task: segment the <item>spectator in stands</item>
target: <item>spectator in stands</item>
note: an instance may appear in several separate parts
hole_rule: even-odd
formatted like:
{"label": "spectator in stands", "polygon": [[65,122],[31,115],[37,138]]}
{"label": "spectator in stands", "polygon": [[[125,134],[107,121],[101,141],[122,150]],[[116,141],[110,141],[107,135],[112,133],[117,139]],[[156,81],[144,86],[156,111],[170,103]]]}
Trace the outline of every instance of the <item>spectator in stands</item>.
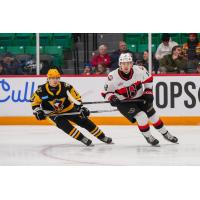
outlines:
{"label": "spectator in stands", "polygon": [[170,34],[166,33],[163,33],[162,38],[162,43],[158,46],[155,56],[156,59],[159,60],[161,59],[166,55],[172,54],[171,53],[173,47],[178,45],[178,44],[170,39]]}
{"label": "spectator in stands", "polygon": [[97,68],[96,66],[96,74],[107,74],[106,68],[101,64],[98,64]]}
{"label": "spectator in stands", "polygon": [[181,47],[177,45],[172,48],[172,53],[168,55],[165,55],[160,61],[160,67],[159,69],[160,73],[184,73],[185,69],[187,65],[187,61],[186,60],[183,56]]}
{"label": "spectator in stands", "polygon": [[110,66],[110,57],[107,53],[107,49],[106,45],[100,45],[98,49],[98,54],[93,56],[91,62],[91,63],[93,67],[97,67],[100,64],[106,68],[109,68]]}
{"label": "spectator in stands", "polygon": [[136,61],[134,53],[128,50],[127,47],[126,43],[124,41],[120,41],[119,44],[119,49],[115,51],[111,54],[111,71],[117,69],[119,67],[118,64],[119,57],[121,53],[130,53],[132,55],[134,63]]}
{"label": "spectator in stands", "polygon": [[1,62],[0,63],[0,75],[4,75],[5,73],[4,67],[3,66]]}
{"label": "spectator in stands", "polygon": [[[141,60],[137,60],[136,63],[138,65],[144,66],[148,71],[149,67],[148,61],[149,55],[148,50],[145,50],[143,53],[143,59]],[[155,73],[153,74],[157,73],[159,67],[159,63],[155,58],[153,54],[152,57],[152,73]]]}
{"label": "spectator in stands", "polygon": [[72,33],[72,38],[73,36],[74,43],[80,42],[81,40],[81,33]]}
{"label": "spectator in stands", "polygon": [[2,63],[2,65],[5,71],[5,74],[12,75],[22,75],[24,74],[22,68],[21,69],[21,64],[18,60],[17,61],[11,53],[6,53],[4,56]]}
{"label": "spectator in stands", "polygon": [[187,73],[195,73],[196,71],[196,69],[200,60],[200,43],[198,39],[198,35],[195,33],[190,33],[189,36],[187,43],[186,42],[183,46],[183,51],[184,55],[186,58],[188,62],[187,67]]}
{"label": "spectator in stands", "polygon": [[200,74],[200,63],[199,61],[197,68],[197,72],[196,73]]}
{"label": "spectator in stands", "polygon": [[84,68],[83,74],[86,75],[91,75],[92,73],[92,68],[91,64],[86,64],[85,63]]}

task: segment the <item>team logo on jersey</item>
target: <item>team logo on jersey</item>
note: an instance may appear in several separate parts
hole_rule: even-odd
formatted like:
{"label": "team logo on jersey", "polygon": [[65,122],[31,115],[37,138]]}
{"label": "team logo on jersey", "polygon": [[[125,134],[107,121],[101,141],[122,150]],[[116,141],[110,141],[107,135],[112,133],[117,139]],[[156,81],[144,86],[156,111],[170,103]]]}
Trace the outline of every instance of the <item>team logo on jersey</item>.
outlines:
{"label": "team logo on jersey", "polygon": [[63,106],[65,99],[66,98],[62,98],[60,99],[54,99],[53,101],[49,101],[49,102],[54,109],[55,112],[59,112],[64,108],[64,104]]}
{"label": "team logo on jersey", "polygon": [[109,81],[113,80],[113,76],[112,75],[108,75],[108,79]]}
{"label": "team logo on jersey", "polygon": [[131,97],[134,97],[136,95],[137,91],[136,85],[135,84],[131,85],[128,89],[128,91]]}

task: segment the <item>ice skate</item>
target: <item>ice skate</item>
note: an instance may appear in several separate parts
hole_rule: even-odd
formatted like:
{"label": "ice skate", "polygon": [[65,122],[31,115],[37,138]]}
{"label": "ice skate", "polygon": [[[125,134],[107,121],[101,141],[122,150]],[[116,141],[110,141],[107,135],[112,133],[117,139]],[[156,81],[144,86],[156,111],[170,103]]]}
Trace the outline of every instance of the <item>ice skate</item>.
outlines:
{"label": "ice skate", "polygon": [[167,140],[173,143],[177,143],[178,141],[178,140],[175,136],[171,135],[168,131],[164,134],[163,133],[163,137]]}
{"label": "ice skate", "polygon": [[85,137],[80,141],[87,146],[94,146],[94,143],[93,145],[92,140],[89,139]]}
{"label": "ice skate", "polygon": [[159,146],[159,141],[151,135],[149,136],[144,136],[147,142],[153,146]]}
{"label": "ice skate", "polygon": [[112,138],[110,138],[106,136],[105,137],[101,139],[101,141],[108,144],[112,144]]}

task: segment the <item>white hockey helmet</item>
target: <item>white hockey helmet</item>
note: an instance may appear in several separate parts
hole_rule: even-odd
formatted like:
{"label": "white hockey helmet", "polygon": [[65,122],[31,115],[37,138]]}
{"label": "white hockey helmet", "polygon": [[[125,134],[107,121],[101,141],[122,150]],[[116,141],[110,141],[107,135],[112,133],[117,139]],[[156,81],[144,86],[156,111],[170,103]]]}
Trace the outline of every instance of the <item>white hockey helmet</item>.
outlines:
{"label": "white hockey helmet", "polygon": [[133,62],[133,61],[132,57],[130,53],[122,53],[119,58],[119,65],[120,67],[120,63],[127,62]]}

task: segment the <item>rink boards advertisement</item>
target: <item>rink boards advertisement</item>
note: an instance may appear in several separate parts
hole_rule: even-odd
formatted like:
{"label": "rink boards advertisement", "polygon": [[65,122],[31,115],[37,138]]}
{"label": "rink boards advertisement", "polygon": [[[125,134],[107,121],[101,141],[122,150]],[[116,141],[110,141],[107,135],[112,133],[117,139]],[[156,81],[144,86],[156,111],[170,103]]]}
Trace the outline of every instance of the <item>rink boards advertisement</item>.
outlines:
{"label": "rink boards advertisement", "polygon": [[[154,76],[153,86],[154,98],[154,105],[157,112],[160,116],[165,117],[180,117],[178,118],[186,117],[184,118],[199,117],[200,115],[200,111],[199,107],[200,103],[200,76],[194,76],[184,75],[182,76]],[[32,117],[32,110],[30,104],[30,98],[34,91],[37,89],[38,85],[44,84],[46,81],[46,77],[38,76],[40,77],[31,76],[23,77],[25,76],[16,77],[12,76],[8,77],[1,76],[0,79],[0,113],[1,121],[4,117],[8,118],[10,117],[13,119],[17,117]],[[104,100],[101,94],[103,90],[106,77],[95,77],[73,76],[64,76],[61,80],[69,83],[73,85],[77,90],[81,94],[83,102],[90,101],[102,101]],[[110,112],[98,114],[92,116],[103,120],[103,116],[107,119],[110,118],[110,120],[117,117],[121,117],[120,113],[115,111],[116,112]],[[108,104],[99,104],[98,105],[94,105],[86,106],[91,110],[111,110],[115,109]]]}

